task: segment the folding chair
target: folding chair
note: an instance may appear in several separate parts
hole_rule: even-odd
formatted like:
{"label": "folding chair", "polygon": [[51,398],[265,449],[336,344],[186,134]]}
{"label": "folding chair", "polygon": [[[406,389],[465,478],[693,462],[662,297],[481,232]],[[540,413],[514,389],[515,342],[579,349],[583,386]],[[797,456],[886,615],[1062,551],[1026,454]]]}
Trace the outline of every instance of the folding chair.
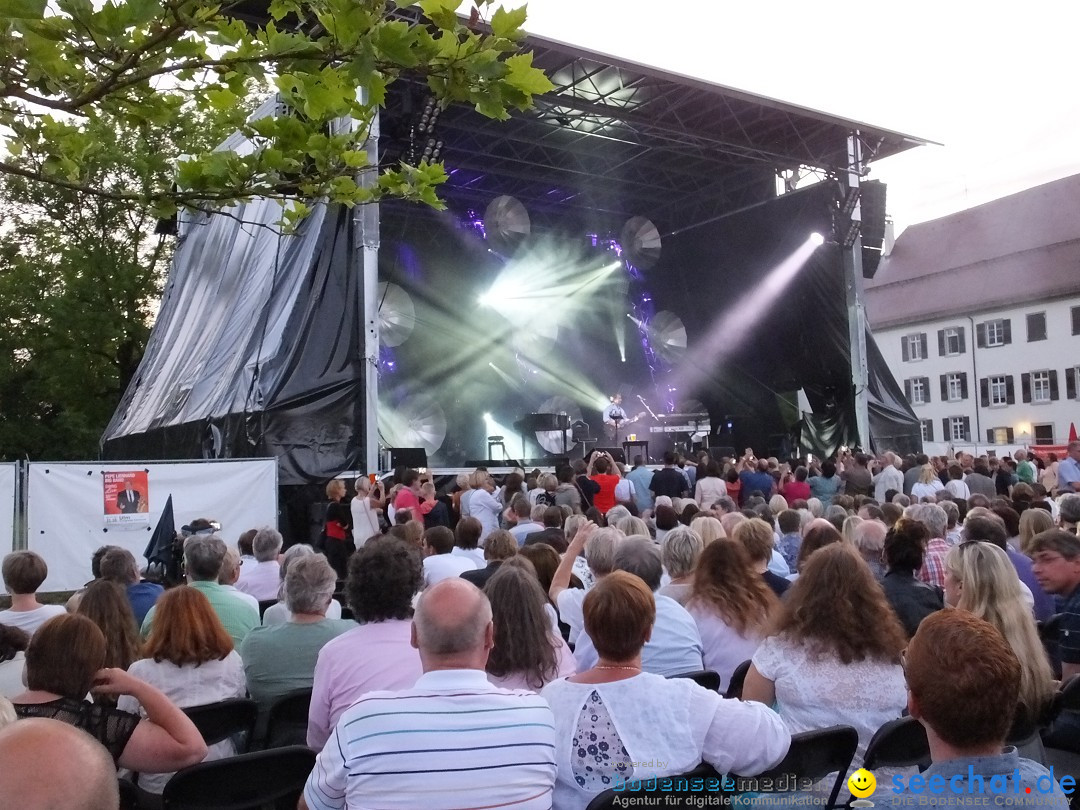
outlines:
{"label": "folding chair", "polygon": [[[643,799],[650,798],[665,808],[698,808],[702,806],[702,797],[719,797],[729,792],[723,786],[723,777],[707,764],[703,763],[692,771],[678,775],[642,780],[632,780],[621,789],[608,789],[594,797],[585,810],[612,810],[636,804],[640,806],[644,805]],[[717,803],[710,800],[709,807]]]}
{"label": "folding chair", "polygon": [[243,753],[251,743],[258,712],[256,701],[244,698],[236,698],[183,709],[199,730],[208,746],[229,738],[239,738],[237,749],[238,753]]}
{"label": "folding chair", "polygon": [[885,723],[875,732],[867,748],[863,763],[863,767],[871,771],[884,767],[900,768],[913,766],[928,767],[930,763],[930,751],[924,727],[914,717],[906,716]]}
{"label": "folding chair", "polygon": [[731,699],[741,699],[745,679],[751,664],[751,660],[747,660],[737,666],[733,672],[726,691],[723,697]]}
{"label": "folding chair", "polygon": [[270,600],[260,600],[258,604],[260,620],[264,617],[266,610],[272,606],[278,603],[279,599],[272,599]]}
{"label": "folding chair", "polygon": [[307,688],[294,691],[277,699],[270,708],[268,717],[265,746],[266,749],[305,744],[312,688]]}
{"label": "folding chair", "polygon": [[235,757],[198,764],[177,772],[165,786],[162,796],[162,810],[294,810],[315,763],[316,753],[302,745],[240,755]]}
{"label": "folding chair", "polygon": [[711,691],[718,692],[720,687],[721,679],[717,672],[710,670],[703,670],[699,671],[687,672],[669,676],[669,678],[690,679],[699,685]]}
{"label": "folding chair", "polygon": [[[793,734],[788,753],[779,764],[765,772],[750,777],[757,780],[791,778],[819,780],[833,773],[837,773],[826,808],[836,807],[837,799],[858,746],[858,735],[854,727],[839,725],[834,727]],[[740,776],[735,781],[748,778]]]}

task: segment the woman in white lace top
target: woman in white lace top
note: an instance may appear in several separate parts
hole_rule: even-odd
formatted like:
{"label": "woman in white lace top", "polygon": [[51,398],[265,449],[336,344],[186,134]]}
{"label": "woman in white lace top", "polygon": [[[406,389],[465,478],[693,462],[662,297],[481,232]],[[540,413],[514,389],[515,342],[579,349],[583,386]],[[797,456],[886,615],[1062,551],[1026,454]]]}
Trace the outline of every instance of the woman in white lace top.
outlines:
{"label": "woman in white lace top", "polygon": [[630,780],[679,775],[706,761],[721,773],[757,774],[777,764],[786,755],[791,739],[778,717],[762,705],[725,699],[687,679],[670,679],[641,671],[641,649],[650,636],[655,618],[655,600],[641,578],[617,570],[600,579],[584,598],[584,626],[600,656],[597,664],[584,672],[548,683],[541,692],[553,709],[557,735],[556,762],[558,769],[553,806],[559,810],[584,810],[595,795]]}
{"label": "woman in white lace top", "polygon": [[869,740],[882,723],[900,716],[908,698],[899,655],[906,644],[906,635],[865,561],[853,547],[835,542],[814,552],[803,565],[800,577],[786,595],[773,630],[754,655],[743,689],[743,699],[774,706],[792,734],[839,724],[854,726],[859,735],[859,747],[851,769],[859,768]]}

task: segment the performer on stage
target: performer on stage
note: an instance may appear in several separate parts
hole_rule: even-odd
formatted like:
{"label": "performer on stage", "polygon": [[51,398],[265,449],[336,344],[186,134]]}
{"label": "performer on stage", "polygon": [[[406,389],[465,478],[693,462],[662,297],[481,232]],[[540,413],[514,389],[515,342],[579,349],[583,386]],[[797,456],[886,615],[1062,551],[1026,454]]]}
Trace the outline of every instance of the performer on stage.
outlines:
{"label": "performer on stage", "polygon": [[603,410],[603,418],[604,424],[617,429],[619,424],[627,418],[626,413],[621,406],[622,401],[622,397],[620,393],[616,393],[610,397],[610,404]]}

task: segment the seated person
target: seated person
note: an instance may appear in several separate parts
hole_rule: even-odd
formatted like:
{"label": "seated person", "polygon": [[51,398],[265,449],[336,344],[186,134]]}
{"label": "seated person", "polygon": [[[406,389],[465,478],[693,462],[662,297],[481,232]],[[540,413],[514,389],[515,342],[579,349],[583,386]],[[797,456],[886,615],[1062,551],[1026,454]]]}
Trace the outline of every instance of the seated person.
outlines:
{"label": "seated person", "polygon": [[926,543],[929,539],[929,533],[923,523],[905,518],[900,519],[888,532],[884,541],[883,556],[887,570],[882,582],[885,595],[909,637],[913,636],[923,618],[944,607],[943,591],[917,579],[914,574],[921,569]]}
{"label": "seated person", "polygon": [[485,585],[484,592],[490,601],[494,624],[494,646],[488,658],[486,669],[490,683],[506,688],[538,691],[550,681],[573,674],[576,670],[573,655],[557,628],[553,627],[546,609],[549,605],[546,592],[542,589],[534,565],[521,555],[501,566]]}
{"label": "seated person", "polygon": [[[290,547],[281,557],[280,568],[281,585],[279,586],[280,600],[267,608],[263,614],[262,621],[262,626],[268,626],[284,624],[292,619],[292,615],[284,596],[285,582],[290,565],[298,559],[316,554],[312,546],[305,544],[297,544]],[[341,619],[342,611],[341,603],[336,599],[332,599],[325,613],[327,619]]]}
{"label": "seated person", "polygon": [[246,637],[240,650],[249,696],[259,703],[260,714],[266,715],[274,701],[292,691],[312,687],[315,667],[320,650],[327,642],[356,626],[353,621],[326,618],[336,585],[336,572],[322,554],[308,554],[293,560],[289,566],[284,585],[284,598],[290,613],[290,619],[284,623],[256,628]]}
{"label": "seated person", "polygon": [[319,653],[314,674],[307,738],[309,747],[321,750],[342,713],[363,694],[374,690],[411,688],[422,673],[420,658],[410,641],[414,596],[424,587],[419,550],[400,539],[387,537],[371,540],[350,558],[346,597],[358,626],[327,642]]}
{"label": "seated person", "polygon": [[258,529],[252,543],[253,553],[256,561],[254,565],[241,565],[239,578],[236,583],[237,590],[250,595],[260,602],[279,599],[278,590],[280,580],[278,559],[283,543],[282,534],[272,527],[263,527]]}
{"label": "seated person", "polygon": [[[0,761],[4,765],[0,770],[0,807],[24,810],[115,810],[120,804],[115,766],[106,748],[82,731],[58,720],[42,718],[20,720],[0,732]],[[43,777],[42,762],[49,762],[47,778]]]}
{"label": "seated person", "polygon": [[[741,663],[751,658],[764,638],[772,619],[779,607],[779,600],[752,564],[744,546],[732,538],[722,538],[708,545],[701,554],[695,572],[691,594],[687,602],[687,609],[695,622],[701,637],[704,653],[704,668],[716,671],[721,679],[720,692],[725,690],[734,671]],[[743,521],[738,528],[750,521]]]}
{"label": "seated person", "polygon": [[[625,538],[616,546],[613,561],[614,570],[626,571],[640,578],[655,595],[655,625],[641,653],[642,666],[645,671],[666,676],[702,670],[702,639],[694,619],[685,608],[673,599],[658,594],[662,577],[661,553],[656,544],[646,538]],[[579,635],[574,652],[578,670],[582,671],[597,664],[598,652],[586,630]]]}
{"label": "seated person", "polygon": [[424,531],[422,546],[425,587],[430,587],[445,579],[458,577],[466,571],[476,570],[477,566],[473,558],[451,553],[455,547],[454,533],[446,526],[436,526]]}
{"label": "seated person", "polygon": [[650,637],[656,616],[656,601],[648,586],[638,577],[620,570],[606,575],[587,593],[584,603],[585,633],[593,640],[598,656],[594,665],[576,675],[549,683],[541,692],[555,715],[557,776],[553,805],[560,810],[584,810],[595,795],[626,780],[668,776],[687,772],[705,761],[721,773],[757,774],[777,764],[787,753],[791,738],[778,716],[763,705],[725,699],[687,679],[668,679],[642,670],[642,649]]}
{"label": "seated person", "polygon": [[906,691],[899,656],[908,639],[870,570],[856,550],[846,544],[831,544],[817,551],[805,563],[802,574],[789,591],[770,634],[754,653],[741,698],[774,706],[792,734],[837,725],[851,725],[859,733],[859,743],[852,770],[859,768],[871,737],[884,722],[900,717],[906,702]]}
{"label": "seated person", "polygon": [[909,807],[926,799],[938,805],[961,806],[980,793],[988,807],[1004,796],[1037,797],[1039,807],[1067,810],[1070,801],[1049,771],[1036,762],[1020,757],[1016,749],[1005,745],[1020,695],[1021,665],[1007,642],[992,625],[964,610],[943,610],[924,618],[902,657],[908,688],[908,710],[925,728],[933,764],[924,772],[886,790],[879,787],[872,800],[879,807]]}
{"label": "seated person", "polygon": [[[184,713],[158,689],[122,670],[102,668],[106,653],[106,641],[100,629],[87,617],[74,614],[55,617],[42,626],[31,641],[26,657],[27,690],[12,700],[18,717],[41,717],[59,720],[83,729],[105,746],[117,766],[142,773],[171,772],[201,762],[208,752],[199,730]],[[146,717],[84,700],[92,690],[94,694],[114,696],[131,695],[141,707]]]}
{"label": "seated person", "polygon": [[[246,696],[242,662],[229,637],[205,595],[190,586],[180,586],[167,591],[157,603],[158,620],[143,650],[144,657],[130,664],[129,674],[159,689],[176,705],[183,709]],[[139,774],[139,787],[159,795],[173,773]],[[231,738],[212,744],[203,762],[236,755],[237,751]],[[135,697],[125,695],[118,700],[117,708],[138,715],[144,712]]]}
{"label": "seated person", "polygon": [[36,598],[36,593],[48,575],[47,565],[42,557],[35,552],[24,550],[10,553],[4,557],[2,565],[2,575],[6,589],[11,597],[11,608],[0,612],[0,624],[20,629],[31,636],[49,619],[67,613],[63,605],[48,605],[39,603]]}
{"label": "seated person", "polygon": [[159,584],[142,580],[137,562],[133,554],[125,548],[116,547],[109,550],[101,559],[100,568],[102,578],[115,582],[125,589],[125,593],[132,609],[136,623],[141,626],[146,614],[164,592],[164,588]]}

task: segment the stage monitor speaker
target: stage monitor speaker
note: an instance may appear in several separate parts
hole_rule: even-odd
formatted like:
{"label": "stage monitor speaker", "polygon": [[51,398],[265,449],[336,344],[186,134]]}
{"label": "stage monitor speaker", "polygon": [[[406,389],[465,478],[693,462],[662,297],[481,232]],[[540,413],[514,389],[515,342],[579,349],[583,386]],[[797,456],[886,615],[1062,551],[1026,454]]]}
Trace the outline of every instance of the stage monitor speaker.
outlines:
{"label": "stage monitor speaker", "polygon": [[617,462],[625,464],[626,461],[624,452],[621,447],[596,447],[594,451],[608,453]]}
{"label": "stage monitor speaker", "polygon": [[735,448],[730,446],[710,446],[708,449],[709,458],[718,461],[724,457],[735,459],[737,458]]}
{"label": "stage monitor speaker", "polygon": [[422,448],[389,448],[391,469],[396,469],[403,466],[410,468],[428,468],[428,462],[426,449]]}

